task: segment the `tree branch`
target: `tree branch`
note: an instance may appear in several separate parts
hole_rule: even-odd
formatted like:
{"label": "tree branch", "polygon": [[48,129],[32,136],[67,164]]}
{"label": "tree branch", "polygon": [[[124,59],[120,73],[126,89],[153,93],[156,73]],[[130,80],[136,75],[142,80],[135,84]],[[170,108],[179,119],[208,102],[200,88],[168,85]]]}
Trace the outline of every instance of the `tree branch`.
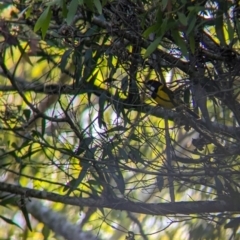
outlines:
{"label": "tree branch", "polygon": [[102,198],[96,199],[90,198],[70,197],[44,191],[41,191],[32,189],[9,184],[1,182],[0,186],[0,190],[3,191],[23,196],[27,198],[31,197],[41,199],[67,204],[75,206],[86,206],[91,207],[106,208],[118,210],[122,210],[129,211],[137,213],[155,215],[162,215],[185,214],[192,214],[213,213],[229,211],[230,212],[240,211],[240,204],[235,204],[229,198],[227,202],[223,201],[204,201],[186,202],[164,203],[146,203],[134,202],[127,200],[119,198],[115,198],[109,199]]}

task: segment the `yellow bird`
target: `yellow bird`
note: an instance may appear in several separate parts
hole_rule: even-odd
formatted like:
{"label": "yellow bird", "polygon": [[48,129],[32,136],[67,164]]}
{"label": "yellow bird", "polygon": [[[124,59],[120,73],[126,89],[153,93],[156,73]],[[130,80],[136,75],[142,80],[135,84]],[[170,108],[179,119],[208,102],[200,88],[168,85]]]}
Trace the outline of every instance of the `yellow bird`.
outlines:
{"label": "yellow bird", "polygon": [[[172,90],[169,89],[166,85],[159,82],[155,80],[151,80],[147,81],[146,85],[150,92],[152,98],[161,106],[167,109],[171,109],[181,105],[182,106],[184,106],[184,102],[179,99],[176,99],[175,94]],[[196,118],[199,118],[199,116],[191,110],[186,107],[184,109],[190,114]]]}
{"label": "yellow bird", "polygon": [[146,84],[146,85],[150,92],[152,98],[161,106],[168,109],[171,109],[178,106],[177,101],[175,98],[174,93],[174,92],[169,89],[166,85],[154,80],[149,80]]}

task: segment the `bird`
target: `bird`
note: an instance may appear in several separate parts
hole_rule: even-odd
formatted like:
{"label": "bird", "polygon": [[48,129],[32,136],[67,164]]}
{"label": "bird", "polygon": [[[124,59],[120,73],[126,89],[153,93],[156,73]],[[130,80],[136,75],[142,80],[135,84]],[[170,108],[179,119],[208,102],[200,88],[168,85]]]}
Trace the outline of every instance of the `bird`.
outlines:
{"label": "bird", "polygon": [[166,85],[159,82],[155,80],[151,80],[147,81],[146,85],[150,92],[152,98],[161,106],[165,108],[170,109],[174,108],[178,106],[177,101],[175,98],[174,93],[173,91],[169,89]]}
{"label": "bird", "polygon": [[177,95],[164,84],[160,83],[159,81],[153,80],[149,80],[146,82],[146,86],[149,91],[151,96],[158,104],[159,105],[166,109],[171,109],[176,108],[180,106],[184,107],[185,110],[194,117],[198,119],[199,119],[199,116],[194,112],[185,106],[184,102],[180,99],[175,96]]}

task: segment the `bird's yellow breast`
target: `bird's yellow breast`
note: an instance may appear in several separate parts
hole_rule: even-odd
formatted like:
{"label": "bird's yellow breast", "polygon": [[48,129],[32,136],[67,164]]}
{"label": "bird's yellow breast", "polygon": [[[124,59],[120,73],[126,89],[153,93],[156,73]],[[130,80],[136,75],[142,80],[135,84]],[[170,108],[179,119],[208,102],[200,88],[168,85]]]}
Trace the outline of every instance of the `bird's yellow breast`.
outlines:
{"label": "bird's yellow breast", "polygon": [[174,105],[173,101],[174,100],[170,98],[173,96],[169,96],[169,93],[165,92],[163,89],[164,86],[163,85],[159,87],[157,92],[155,98],[154,98],[157,103],[165,108],[169,108],[170,109],[175,107],[177,105]]}

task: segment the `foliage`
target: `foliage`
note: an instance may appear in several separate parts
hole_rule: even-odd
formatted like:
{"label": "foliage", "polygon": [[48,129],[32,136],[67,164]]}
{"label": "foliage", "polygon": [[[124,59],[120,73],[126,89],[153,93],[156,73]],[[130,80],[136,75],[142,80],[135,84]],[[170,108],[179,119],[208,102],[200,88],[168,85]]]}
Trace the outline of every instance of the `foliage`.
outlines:
{"label": "foliage", "polygon": [[[1,73],[0,84],[1,164],[2,181],[37,190],[42,190],[64,196],[86,201],[86,205],[79,204],[80,209],[66,204],[60,205],[58,199],[47,195],[34,197],[56,201],[50,207],[66,215],[74,222],[80,221],[82,231],[90,230],[99,237],[113,239],[157,239],[161,237],[172,239],[224,239],[238,237],[239,216],[235,213],[239,210],[239,125],[240,121],[239,82],[240,76],[239,69],[240,57],[238,49],[240,33],[238,1],[212,0],[195,1],[177,0],[152,1],[122,0],[79,0],[31,1],[0,2],[1,16],[0,24],[1,52],[0,59]],[[22,234],[21,228],[36,231],[40,227],[28,217],[25,205],[31,196],[26,194],[25,199],[20,205],[13,201],[6,203],[4,194],[0,205],[11,207],[0,212],[1,219],[8,223],[8,234],[19,226],[18,235]],[[175,109],[167,110],[158,105],[149,97],[145,84],[148,79],[160,80],[182,99],[183,104]],[[146,215],[142,204],[163,203],[156,212]],[[126,208],[119,212],[112,202],[125,200]],[[21,221],[11,217],[23,211],[26,226],[22,226]],[[42,236],[49,236],[49,225],[41,226]],[[161,215],[161,206],[171,207],[172,211]],[[209,209],[208,202],[217,201],[216,209]],[[192,117],[186,109],[200,115],[199,119]],[[196,210],[191,204],[199,201],[201,208]],[[138,210],[128,208],[128,203],[139,206]],[[184,201],[186,208],[178,208],[178,203]],[[12,188],[9,193],[20,194]]]}

